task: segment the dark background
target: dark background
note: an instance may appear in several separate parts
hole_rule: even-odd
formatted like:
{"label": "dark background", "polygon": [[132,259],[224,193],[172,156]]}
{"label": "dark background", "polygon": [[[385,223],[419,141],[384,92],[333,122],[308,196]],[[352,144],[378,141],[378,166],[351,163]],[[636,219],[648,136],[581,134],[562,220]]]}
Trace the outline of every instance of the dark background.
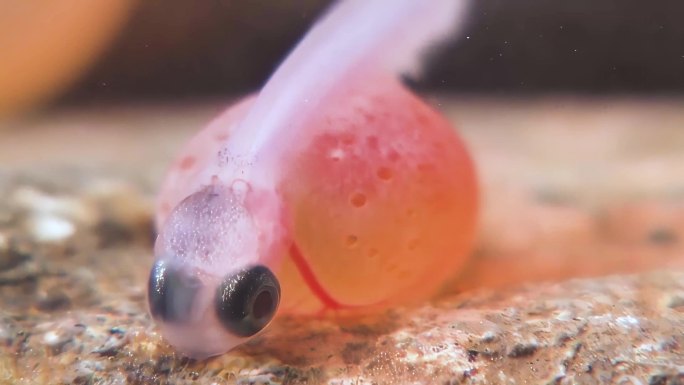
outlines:
{"label": "dark background", "polygon": [[[684,92],[684,0],[474,0],[471,19],[461,39],[438,54],[429,64],[427,75],[417,86],[427,90],[500,94],[575,93],[605,94],[610,93],[643,93],[670,94]],[[130,99],[178,99],[232,95],[257,89],[303,34],[329,2],[320,0],[285,1],[263,0],[240,1],[216,0],[145,0],[140,3],[128,24],[111,48],[69,94],[67,100]]]}

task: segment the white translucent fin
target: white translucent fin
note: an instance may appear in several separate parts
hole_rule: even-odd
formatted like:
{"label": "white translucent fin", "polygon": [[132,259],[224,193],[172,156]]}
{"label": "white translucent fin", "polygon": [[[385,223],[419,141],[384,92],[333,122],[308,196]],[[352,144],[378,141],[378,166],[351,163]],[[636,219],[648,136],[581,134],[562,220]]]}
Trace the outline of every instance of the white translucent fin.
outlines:
{"label": "white translucent fin", "polygon": [[383,74],[398,75],[408,73],[417,75],[422,54],[433,44],[456,35],[463,23],[467,0],[346,0],[337,3],[318,21],[272,76],[260,93],[254,105],[242,123],[238,134],[232,138],[229,150],[262,162],[264,157],[276,158],[280,148],[295,145],[301,134],[298,130],[309,112],[320,103],[325,103],[326,96],[340,87],[355,82],[364,81]]}

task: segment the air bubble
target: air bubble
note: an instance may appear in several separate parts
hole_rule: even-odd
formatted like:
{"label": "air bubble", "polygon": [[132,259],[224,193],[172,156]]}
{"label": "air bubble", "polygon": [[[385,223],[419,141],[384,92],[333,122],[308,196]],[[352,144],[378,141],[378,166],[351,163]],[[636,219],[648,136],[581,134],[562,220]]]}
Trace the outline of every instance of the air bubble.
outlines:
{"label": "air bubble", "polygon": [[367,199],[365,195],[365,194],[357,192],[357,193],[352,194],[350,198],[350,202],[353,206],[358,208],[363,207],[366,203]]}
{"label": "air bubble", "polygon": [[358,243],[358,238],[357,236],[352,234],[353,235],[348,235],[346,239],[346,243],[347,247],[352,248],[354,248]]}
{"label": "air bubble", "polygon": [[387,167],[380,167],[377,171],[377,177],[382,180],[387,181],[391,180],[393,176],[393,170]]}

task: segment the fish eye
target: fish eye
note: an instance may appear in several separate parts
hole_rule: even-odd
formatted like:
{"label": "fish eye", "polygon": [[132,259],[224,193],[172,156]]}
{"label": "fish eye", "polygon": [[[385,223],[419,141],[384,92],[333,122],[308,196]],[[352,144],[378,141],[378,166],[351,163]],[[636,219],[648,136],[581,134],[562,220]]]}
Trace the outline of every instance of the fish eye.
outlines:
{"label": "fish eye", "polygon": [[264,328],[275,315],[280,299],[280,286],[274,274],[264,266],[258,265],[225,277],[218,289],[215,302],[217,317],[225,328],[234,335],[245,337],[252,336]]}
{"label": "fish eye", "polygon": [[193,301],[199,289],[202,285],[198,278],[185,274],[163,261],[157,261],[152,267],[148,283],[148,301],[151,315],[156,319],[168,322],[182,322],[188,320],[191,314]]}

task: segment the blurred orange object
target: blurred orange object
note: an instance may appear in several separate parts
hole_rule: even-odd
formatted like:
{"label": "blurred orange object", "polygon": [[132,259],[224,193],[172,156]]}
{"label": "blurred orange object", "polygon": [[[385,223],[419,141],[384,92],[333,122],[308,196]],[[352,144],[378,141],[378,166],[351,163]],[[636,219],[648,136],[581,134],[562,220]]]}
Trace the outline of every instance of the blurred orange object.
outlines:
{"label": "blurred orange object", "polygon": [[69,85],[82,73],[107,46],[127,18],[134,0],[67,0],[51,1],[23,0],[0,2],[0,117],[18,113],[49,99]]}

